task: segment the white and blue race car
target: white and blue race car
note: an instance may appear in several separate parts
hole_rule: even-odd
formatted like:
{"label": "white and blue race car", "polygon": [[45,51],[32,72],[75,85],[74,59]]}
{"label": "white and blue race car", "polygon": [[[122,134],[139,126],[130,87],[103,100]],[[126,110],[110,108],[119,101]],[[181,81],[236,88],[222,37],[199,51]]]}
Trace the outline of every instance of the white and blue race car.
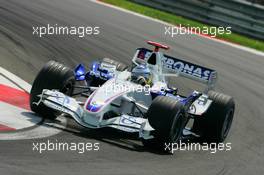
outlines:
{"label": "white and blue race car", "polygon": [[[93,63],[90,69],[86,72],[85,65],[79,64],[74,70],[55,61],[49,61],[38,74],[32,86],[30,97],[30,106],[33,111],[47,118],[54,119],[61,113],[69,114],[76,122],[85,127],[97,129],[104,127],[110,127],[127,132],[134,132],[138,133],[144,145],[150,147],[163,148],[165,143],[175,143],[187,137],[194,137],[207,142],[216,143],[223,142],[228,135],[232,122],[235,109],[235,104],[233,98],[227,95],[213,91],[214,86],[217,78],[217,74],[214,70],[163,54],[159,49],[169,49],[169,47],[159,43],[148,41],[148,44],[154,46],[154,50],[150,50],[145,48],[138,48],[132,60],[132,65],[129,69],[125,64],[106,58],[101,61]],[[179,93],[177,88],[170,87],[167,82],[167,77],[175,77],[177,83],[177,76],[183,76],[208,85],[203,92],[193,91],[189,96],[184,96]],[[85,100],[80,100],[80,96],[85,97]]]}

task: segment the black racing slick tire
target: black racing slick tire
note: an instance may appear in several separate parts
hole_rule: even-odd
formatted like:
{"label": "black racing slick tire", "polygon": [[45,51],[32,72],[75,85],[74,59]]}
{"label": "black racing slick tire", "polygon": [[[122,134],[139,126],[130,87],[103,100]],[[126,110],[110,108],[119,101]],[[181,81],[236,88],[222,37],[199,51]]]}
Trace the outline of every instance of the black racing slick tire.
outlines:
{"label": "black racing slick tire", "polygon": [[157,96],[153,101],[148,110],[146,115],[151,126],[155,129],[152,134],[154,135],[154,139],[143,139],[142,142],[145,147],[159,149],[160,151],[164,151],[167,152],[171,150],[164,150],[165,148],[165,144],[174,143],[178,142],[182,135],[183,130],[185,126],[187,119],[186,112],[183,105],[180,102],[173,99],[169,97],[161,96]]}
{"label": "black racing slick tire", "polygon": [[122,71],[120,72],[127,70],[128,68],[128,66],[123,63],[120,62],[112,59],[107,58],[103,58],[103,62],[104,62],[115,65],[116,66],[116,70],[118,71]]}
{"label": "black racing slick tire", "polygon": [[73,87],[75,83],[75,78],[73,70],[67,67],[62,64],[55,61],[49,61],[40,71],[36,77],[33,83],[30,94],[30,104],[31,110],[41,115],[42,117],[51,119],[55,119],[57,116],[57,112],[54,110],[47,107],[43,104],[41,103],[38,105],[34,104],[39,101],[40,98],[37,96],[42,93],[43,89],[51,89],[49,90],[55,89],[69,96],[71,96],[73,92]]}
{"label": "black racing slick tire", "polygon": [[213,101],[207,112],[200,116],[195,119],[193,127],[193,131],[196,132],[200,133],[201,137],[200,136],[200,141],[202,141],[210,143],[219,143],[223,142],[226,138],[230,130],[232,123],[235,110],[235,104],[234,99],[230,96],[220,93],[213,91],[209,91],[208,95],[211,100]]}

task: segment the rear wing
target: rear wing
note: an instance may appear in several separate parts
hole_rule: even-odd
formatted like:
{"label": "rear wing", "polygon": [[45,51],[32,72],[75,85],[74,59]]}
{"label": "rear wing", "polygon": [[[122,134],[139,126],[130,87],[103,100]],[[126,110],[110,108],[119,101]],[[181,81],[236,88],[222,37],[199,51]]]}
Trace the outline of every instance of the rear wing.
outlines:
{"label": "rear wing", "polygon": [[[211,69],[180,59],[172,57],[167,55],[159,54],[159,55],[161,55],[162,68],[162,72],[166,75],[170,75],[166,73],[171,73],[175,75],[179,75],[191,79],[207,84],[209,86],[213,87],[216,82],[217,78],[217,73],[215,70]],[[153,52],[153,51],[150,50],[145,48],[138,48],[134,57],[133,60],[146,62],[149,58]]]}

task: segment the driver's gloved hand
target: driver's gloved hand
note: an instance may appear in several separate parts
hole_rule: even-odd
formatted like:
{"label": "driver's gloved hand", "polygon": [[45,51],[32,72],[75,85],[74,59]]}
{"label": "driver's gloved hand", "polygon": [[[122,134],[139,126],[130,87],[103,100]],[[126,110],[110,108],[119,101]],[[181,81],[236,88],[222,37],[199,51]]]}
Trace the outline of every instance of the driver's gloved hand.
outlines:
{"label": "driver's gloved hand", "polygon": [[136,81],[137,83],[143,86],[145,86],[147,83],[146,79],[142,76],[139,76]]}

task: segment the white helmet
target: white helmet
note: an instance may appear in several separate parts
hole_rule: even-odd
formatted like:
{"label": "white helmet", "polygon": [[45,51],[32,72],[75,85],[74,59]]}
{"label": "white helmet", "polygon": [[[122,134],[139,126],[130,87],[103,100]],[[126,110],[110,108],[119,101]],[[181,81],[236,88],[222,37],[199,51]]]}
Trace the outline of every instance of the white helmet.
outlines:
{"label": "white helmet", "polygon": [[149,68],[148,68],[146,64],[140,64],[138,65],[132,69],[131,74],[132,81],[138,81],[140,79],[144,78],[145,82],[144,84],[150,84],[151,82],[151,72]]}

